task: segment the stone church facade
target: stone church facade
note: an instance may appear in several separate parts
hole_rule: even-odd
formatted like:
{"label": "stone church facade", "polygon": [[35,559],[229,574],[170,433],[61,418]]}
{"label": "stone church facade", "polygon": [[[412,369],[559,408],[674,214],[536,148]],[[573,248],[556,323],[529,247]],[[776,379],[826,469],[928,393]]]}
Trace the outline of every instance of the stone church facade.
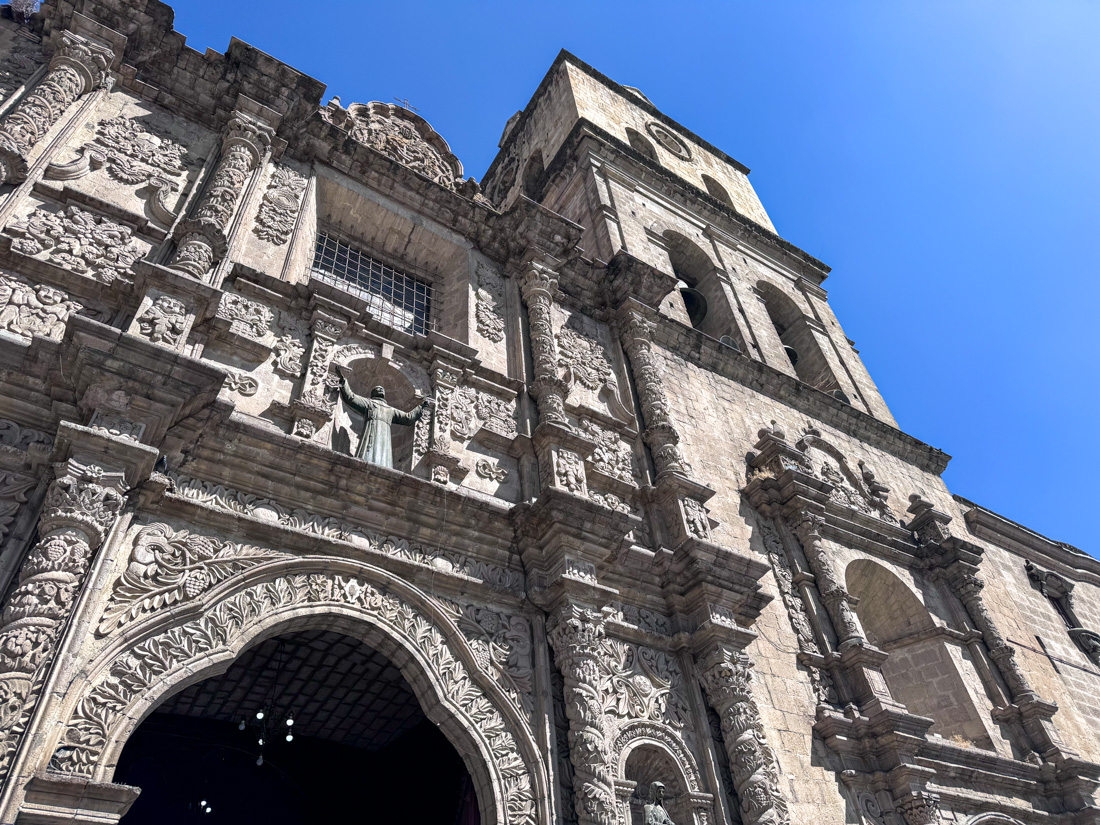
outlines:
{"label": "stone church facade", "polygon": [[[370,647],[400,671],[423,711],[462,755],[483,825],[782,824],[788,823],[1094,825],[1100,821],[1100,562],[948,492],[940,477],[950,457],[900,431],[826,300],[827,266],[777,235],[741,164],[658,111],[645,96],[562,52],[524,110],[507,122],[497,158],[479,184],[420,115],[399,105],[323,103],[324,85],[238,40],[223,54],[190,50],[158,0],[54,0],[27,27],[0,20],[0,669],[0,823],[118,822],[139,793],[114,775],[127,740],[167,701],[225,672],[254,646],[292,632],[332,631]],[[360,395],[379,383],[400,410],[432,402],[413,427],[394,427],[393,469],[356,459],[363,422],[341,397],[341,373]]]}

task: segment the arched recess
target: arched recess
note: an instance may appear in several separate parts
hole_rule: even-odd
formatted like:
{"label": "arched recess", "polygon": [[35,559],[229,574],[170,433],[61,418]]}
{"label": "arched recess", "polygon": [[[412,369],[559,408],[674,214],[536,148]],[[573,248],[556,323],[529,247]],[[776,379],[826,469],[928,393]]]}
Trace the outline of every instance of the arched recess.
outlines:
{"label": "arched recess", "polygon": [[[930,732],[959,744],[994,750],[993,741],[955,660],[947,648],[947,637],[936,624],[918,596],[893,573],[878,563],[863,559],[850,562],[845,572],[848,591],[857,601],[855,610],[869,642],[890,655],[881,669],[893,696],[911,712],[935,720]],[[969,652],[959,646],[957,656],[969,662]]]}
{"label": "arched recess", "polygon": [[[843,395],[840,385],[819,343],[813,327],[816,322],[806,316],[794,301],[771,283],[761,280],[757,285],[757,289],[788,360],[799,380],[823,392],[831,393],[839,392]],[[846,396],[840,400],[847,400]]]}
{"label": "arched recess", "polygon": [[[418,405],[420,399],[432,396],[432,390],[425,371],[399,356],[389,359],[380,358],[374,350],[356,344],[339,348],[333,356],[333,364],[349,367],[353,375],[350,381],[353,391],[366,397],[373,386],[380,385],[386,389],[386,403],[404,411],[409,411]],[[425,415],[412,427],[394,425],[391,430],[394,468],[406,472],[413,472],[419,460],[416,447],[417,441],[426,445],[430,424],[430,413]],[[340,400],[341,413],[334,417],[331,443],[334,450],[355,456],[359,435],[363,430],[363,416]]]}
{"label": "arched recess", "polygon": [[708,193],[713,197],[718,200],[731,209],[735,208],[731,198],[727,190],[719,182],[709,175],[703,174],[701,177]]}
{"label": "arched recess", "polygon": [[651,142],[637,130],[627,127],[626,133],[629,144],[633,149],[655,163],[659,162],[655,148]]}
{"label": "arched recess", "polygon": [[618,754],[616,780],[624,822],[642,825],[642,807],[649,800],[653,782],[661,782],[665,789],[665,806],[674,822],[695,825],[716,821],[712,795],[705,792],[699,768],[688,750],[677,736],[659,724],[648,721],[636,721],[625,726],[618,734],[612,750]]}
{"label": "arched recess", "polygon": [[530,825],[552,821],[547,801],[545,764],[516,702],[479,667],[477,657],[447,610],[415,587],[376,567],[343,559],[307,557],[262,563],[223,582],[202,597],[169,611],[158,611],[118,632],[110,645],[89,665],[79,687],[70,688],[59,718],[68,719],[45,769],[52,773],[109,783],[125,742],[146,717],[167,698],[197,682],[225,672],[243,649],[290,631],[324,628],[355,638],[386,656],[407,680],[427,717],[437,724],[461,756],[473,780],[483,825]]}
{"label": "arched recess", "polygon": [[526,161],[522,177],[522,191],[525,196],[536,201],[540,200],[542,193],[541,184],[545,169],[541,150],[536,149]]}
{"label": "arched recess", "polygon": [[733,315],[729,297],[719,277],[719,271],[708,254],[692,240],[674,230],[665,230],[661,236],[674,274],[678,280],[677,289],[662,301],[661,308],[665,313],[715,338],[729,336],[743,352],[746,348]]}

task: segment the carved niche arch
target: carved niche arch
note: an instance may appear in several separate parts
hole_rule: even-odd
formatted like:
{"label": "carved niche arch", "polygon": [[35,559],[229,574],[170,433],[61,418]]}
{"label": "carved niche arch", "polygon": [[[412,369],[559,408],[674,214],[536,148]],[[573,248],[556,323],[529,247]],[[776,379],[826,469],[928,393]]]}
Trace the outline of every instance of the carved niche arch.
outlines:
{"label": "carved niche arch", "polygon": [[[653,769],[640,780],[645,783],[661,781],[670,795],[672,807],[684,814],[689,812],[699,825],[708,825],[715,822],[713,796],[706,792],[698,765],[681,738],[663,725],[647,720],[636,720],[625,725],[615,738],[612,752],[617,754],[616,780],[624,822],[631,825],[630,803],[632,797],[649,790],[638,787],[639,779],[630,775],[632,766],[636,771],[640,763],[644,773],[647,766]],[[674,820],[678,822],[685,821],[682,815]]]}
{"label": "carved niche arch", "polygon": [[1001,813],[983,813],[975,816],[967,820],[965,825],[1024,825],[1019,820]]}
{"label": "carved niche arch", "polygon": [[547,804],[544,760],[523,722],[520,710],[478,664],[478,659],[458,627],[438,603],[412,585],[376,567],[349,560],[317,556],[267,562],[224,581],[202,597],[129,626],[88,666],[82,690],[72,690],[59,716],[67,721],[47,765],[39,766],[53,774],[109,782],[126,741],[146,717],[168,697],[196,683],[226,671],[244,649],[287,632],[319,628],[341,632],[380,651],[402,672],[428,717],[436,723],[460,753],[473,780],[484,825],[531,825],[552,820]]}

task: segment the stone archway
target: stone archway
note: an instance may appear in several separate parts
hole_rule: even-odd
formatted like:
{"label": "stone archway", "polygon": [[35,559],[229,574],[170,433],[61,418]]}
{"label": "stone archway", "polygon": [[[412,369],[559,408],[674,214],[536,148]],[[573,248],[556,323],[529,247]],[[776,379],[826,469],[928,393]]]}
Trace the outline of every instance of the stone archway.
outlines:
{"label": "stone archway", "polygon": [[284,632],[321,627],[336,630],[374,647],[389,658],[408,681],[429,718],[437,724],[460,753],[473,780],[484,825],[528,825],[549,820],[542,760],[512,701],[477,664],[477,658],[460,630],[439,605],[414,587],[377,568],[348,560],[311,557],[263,563],[220,584],[204,596],[169,614],[162,610],[118,633],[117,639],[90,667],[84,689],[66,704],[68,721],[45,769],[51,774],[109,783],[123,746],[140,723],[167,697],[201,680],[225,671],[242,649]]}

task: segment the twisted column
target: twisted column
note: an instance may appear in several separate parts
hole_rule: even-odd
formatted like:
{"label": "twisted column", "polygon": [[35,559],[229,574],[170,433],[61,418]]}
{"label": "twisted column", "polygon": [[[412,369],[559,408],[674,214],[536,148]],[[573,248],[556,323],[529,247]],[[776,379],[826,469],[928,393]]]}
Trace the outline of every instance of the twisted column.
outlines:
{"label": "twisted column", "polygon": [[661,368],[657,356],[653,351],[652,336],[653,325],[638,313],[630,312],[620,330],[620,339],[629,361],[638,392],[645,429],[642,436],[651,449],[658,476],[668,472],[685,472],[686,468],[679,444],[679,435],[672,422],[670,410],[664,387]]}
{"label": "twisted column", "polygon": [[68,461],[55,466],[56,478],[48,488],[39,525],[39,539],[27,555],[19,574],[19,582],[0,618],[0,782],[6,775],[19,742],[37,700],[37,686],[54,654],[62,628],[83,585],[93,555],[119,516],[123,505],[122,475],[105,473],[101,467]]}
{"label": "twisted column", "polygon": [[193,217],[181,226],[179,242],[169,267],[201,280],[226,252],[226,232],[238,201],[250,174],[260,163],[265,156],[273,137],[273,130],[264,122],[237,111],[231,117],[222,146],[222,155]]}
{"label": "twisted column", "polygon": [[574,774],[575,807],[580,825],[618,825],[613,768],[603,708],[603,691],[601,687],[601,648],[604,638],[603,619],[598,612],[567,604],[552,618],[548,638],[554,650],[555,660],[563,676],[565,708],[569,723],[568,739]]}
{"label": "twisted column", "polygon": [[18,183],[26,179],[28,170],[27,155],[42,139],[72,103],[88,92],[106,85],[110,80],[108,69],[114,56],[110,49],[92,43],[77,35],[67,32],[61,35],[59,45],[42,80],[14,108],[0,123],[0,183]]}
{"label": "twisted column", "polygon": [[791,527],[798,537],[817,584],[825,608],[833,622],[836,630],[840,647],[865,644],[866,640],[849,601],[849,596],[832,561],[824,549],[820,531],[825,522],[823,516],[813,513],[800,513]]}
{"label": "twisted column", "polygon": [[751,691],[751,661],[746,654],[719,649],[707,656],[701,664],[701,681],[708,700],[720,717],[724,743],[728,755],[730,769],[745,825],[787,825],[790,821],[786,803],[781,794],[775,757],[766,741],[765,730]]}
{"label": "twisted column", "polygon": [[537,262],[531,262],[519,283],[522,298],[527,308],[530,331],[534,378],[532,389],[536,399],[540,422],[547,421],[567,426],[564,403],[568,385],[558,376],[558,356],[557,345],[553,330],[552,315],[553,296],[557,286],[557,275],[551,268]]}

